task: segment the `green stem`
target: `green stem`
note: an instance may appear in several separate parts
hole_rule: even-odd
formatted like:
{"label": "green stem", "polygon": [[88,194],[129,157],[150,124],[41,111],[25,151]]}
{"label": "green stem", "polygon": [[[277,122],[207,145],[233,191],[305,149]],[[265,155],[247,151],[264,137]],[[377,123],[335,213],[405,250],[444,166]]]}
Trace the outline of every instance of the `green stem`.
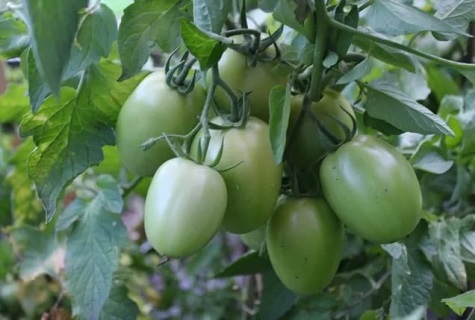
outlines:
{"label": "green stem", "polygon": [[221,87],[225,92],[231,102],[231,119],[230,117],[231,122],[236,122],[239,120],[240,116],[239,117],[240,111],[239,113],[238,99],[236,95],[230,86],[224,81],[220,78],[218,70],[217,73],[214,80],[216,85],[217,86]]}
{"label": "green stem", "polygon": [[127,185],[122,189],[122,194],[123,198],[127,197],[130,193],[143,179],[143,177],[138,177],[133,180]]}
{"label": "green stem", "polygon": [[337,29],[350,33],[354,35],[363,37],[374,41],[381,44],[394,48],[399,49],[404,51],[429,60],[439,64],[445,65],[451,67],[458,69],[467,70],[475,70],[475,64],[462,63],[446,59],[427,53],[418,50],[396,42],[386,39],[364,32],[358,30],[354,28],[348,26],[333,19],[324,11],[324,16],[327,23],[331,26]]}
{"label": "green stem", "polygon": [[324,0],[316,0],[315,3],[316,8],[315,12],[316,16],[316,29],[315,48],[313,58],[313,69],[312,74],[310,91],[309,96],[311,101],[316,101],[320,99],[322,91],[322,74],[324,69],[323,65],[323,61],[327,52],[327,44],[329,33],[329,26],[328,21],[329,20],[325,19],[326,15],[326,11],[325,4]]}
{"label": "green stem", "polygon": [[370,0],[368,1],[359,7],[358,10],[360,12],[362,11],[373,4],[374,0]]}
{"label": "green stem", "polygon": [[217,64],[211,68],[212,75],[211,73],[210,87],[207,94],[203,110],[200,117],[200,122],[203,129],[203,135],[200,140],[199,144],[201,159],[197,160],[203,163],[205,158],[211,137],[210,135],[208,122],[209,116],[209,112],[211,108],[213,99],[215,92],[217,84],[217,79],[219,79],[219,74]]}

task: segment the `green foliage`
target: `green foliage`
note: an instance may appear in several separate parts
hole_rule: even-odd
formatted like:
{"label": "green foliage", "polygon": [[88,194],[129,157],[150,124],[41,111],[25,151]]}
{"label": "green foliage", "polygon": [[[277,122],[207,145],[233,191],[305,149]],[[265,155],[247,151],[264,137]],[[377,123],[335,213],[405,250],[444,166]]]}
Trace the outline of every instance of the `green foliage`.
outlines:
{"label": "green foliage", "polygon": [[[0,319],[165,319],[356,319],[365,320],[469,317],[475,308],[475,84],[475,66],[471,53],[474,43],[471,25],[475,14],[475,0],[420,1],[284,0],[121,0],[94,2],[83,0],[46,0],[0,1],[0,88],[7,88],[0,96]],[[237,236],[221,231],[201,251],[178,260],[158,256],[146,241],[143,228],[143,207],[150,181],[136,176],[122,166],[115,146],[117,117],[125,101],[145,77],[143,70],[163,66],[170,52],[189,53],[177,69],[177,53],[166,64],[169,89],[185,88],[198,68],[194,89],[208,94],[198,126],[187,135],[166,136],[177,152],[187,156],[194,134],[201,129],[203,136],[199,143],[206,151],[208,126],[214,131],[224,129],[207,121],[216,116],[227,117],[222,126],[245,127],[249,109],[269,111],[269,137],[275,162],[284,164],[281,193],[302,196],[321,195],[317,160],[312,172],[297,172],[289,159],[294,95],[317,102],[325,87],[341,92],[354,108],[358,132],[384,139],[402,153],[416,172],[423,198],[422,218],[414,233],[394,243],[378,246],[348,232],[343,255],[336,276],[324,291],[313,295],[297,295],[285,287],[274,272],[263,243],[259,251],[247,251]],[[226,50],[233,48],[242,54],[242,67],[255,71],[268,63],[285,81],[271,90],[266,106],[253,106],[253,97],[262,92],[264,76],[253,72],[251,89],[233,90],[221,77],[218,63]],[[330,128],[318,117],[310,121],[320,130],[307,134],[309,139],[327,140],[322,157],[343,143],[325,135]],[[214,84],[234,106],[232,117],[209,92]],[[225,168],[218,167],[224,175],[242,163],[231,163]],[[239,149],[241,141],[233,141],[232,145],[215,144],[222,148]],[[232,42],[247,26],[243,43]],[[245,180],[258,186],[255,175]],[[275,34],[266,40],[256,34]],[[340,130],[347,129],[331,116]],[[142,124],[138,121],[125,132]],[[232,81],[242,80],[233,73]]]}
{"label": "green foliage", "polygon": [[48,86],[55,95],[59,93],[61,79],[70,58],[71,49],[79,22],[79,11],[87,6],[87,0],[69,1],[63,1],[59,3],[49,0],[43,0],[39,1],[25,1],[26,17],[27,24],[31,33],[31,47],[34,55],[37,68]]}

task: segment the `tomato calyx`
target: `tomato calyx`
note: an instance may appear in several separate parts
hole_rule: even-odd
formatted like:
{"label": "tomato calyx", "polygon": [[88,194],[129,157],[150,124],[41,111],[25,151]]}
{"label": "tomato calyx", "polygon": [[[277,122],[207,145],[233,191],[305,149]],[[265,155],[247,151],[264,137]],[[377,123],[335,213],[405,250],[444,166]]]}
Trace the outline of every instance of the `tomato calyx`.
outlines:
{"label": "tomato calyx", "polygon": [[[249,67],[255,67],[259,61],[262,62],[281,61],[281,52],[277,44],[277,40],[281,35],[283,31],[283,24],[273,33],[262,39],[261,31],[253,29],[237,29],[226,31],[225,34],[228,37],[240,35],[245,39],[243,43],[233,43],[228,45],[229,48],[238,52],[246,56],[247,58],[247,63]],[[272,46],[276,52],[271,55],[267,52],[267,49]]]}
{"label": "tomato calyx", "polygon": [[189,74],[194,64],[196,63],[197,59],[194,57],[189,58],[189,51],[187,50],[183,53],[178,64],[171,66],[171,61],[172,57],[176,54],[179,48],[176,48],[170,55],[167,59],[164,67],[166,75],[166,81],[167,85],[175,89],[180,93],[186,95],[193,91],[195,84],[200,78],[197,70],[194,70],[191,79],[189,79]]}

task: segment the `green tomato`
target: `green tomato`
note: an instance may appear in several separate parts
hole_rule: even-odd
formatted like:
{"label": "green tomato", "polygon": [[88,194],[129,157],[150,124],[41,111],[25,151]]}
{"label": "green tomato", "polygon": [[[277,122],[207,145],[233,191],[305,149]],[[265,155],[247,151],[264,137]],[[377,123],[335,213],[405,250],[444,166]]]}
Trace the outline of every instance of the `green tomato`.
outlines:
{"label": "green tomato", "polygon": [[[258,61],[255,67],[248,66],[246,56],[232,49],[228,49],[224,53],[219,61],[218,65],[221,78],[234,90],[235,94],[241,94],[245,92],[252,92],[249,96],[249,100],[251,108],[251,115],[261,119],[267,123],[269,120],[269,96],[271,89],[275,86],[280,84],[285,85],[289,79],[288,75],[283,75],[276,70],[277,63]],[[215,100],[219,106],[230,112],[230,101],[224,90],[218,87],[215,93]],[[272,46],[265,51],[270,56],[274,55]]]}
{"label": "green tomato", "polygon": [[173,134],[188,134],[196,124],[203,106],[205,97],[203,89],[198,86],[189,95],[183,95],[167,85],[165,81],[164,71],[157,71],[147,76],[136,88],[126,101],[119,114],[116,127],[117,143],[122,162],[127,169],[140,176],[152,176],[160,165],[174,156],[166,141],[162,140],[156,143],[153,147],[146,151],[142,151],[140,145],[151,138],[159,136],[164,133]]}
{"label": "green tomato", "polygon": [[335,275],[342,255],[344,240],[344,228],[324,199],[320,198],[288,198],[278,204],[274,214],[267,224],[266,243],[270,260],[274,270],[281,281],[289,289],[300,294],[311,294],[318,293],[329,284]]}
{"label": "green tomato", "polygon": [[184,158],[174,158],[164,163],[156,172],[153,178],[146,197],[144,219],[145,233],[148,240],[156,251],[168,257],[179,258],[193,253],[205,246],[217,232],[221,224],[226,209],[227,199],[226,186],[222,177],[218,172],[206,166],[197,164]]}
{"label": "green tomato", "polygon": [[333,210],[350,231],[364,239],[377,243],[389,243],[397,241],[403,238],[413,231],[421,218],[422,204],[421,191],[417,177],[410,164],[403,155],[391,145],[372,136],[366,135],[357,135],[323,160],[320,170],[321,185],[325,197]]}
{"label": "green tomato", "polygon": [[[302,108],[303,99],[303,95],[292,96],[291,105],[291,117],[289,123],[289,133],[294,134],[289,148],[288,157],[289,162],[297,169],[302,172],[309,172],[328,150],[322,140],[322,135],[319,135],[319,130],[316,122],[309,116],[304,117],[294,133],[292,133],[296,124],[299,114]],[[348,101],[338,92],[328,88],[324,90],[322,99],[317,102],[313,102],[311,109],[316,117],[329,132],[342,141],[346,139],[345,131],[341,126],[338,121],[347,127],[350,132],[354,129],[354,124],[352,118],[355,119],[355,115],[352,107]]]}
{"label": "green tomato", "polygon": [[[222,174],[227,187],[228,204],[223,222],[224,227],[228,232],[241,234],[250,232],[262,225],[271,216],[278,198],[281,186],[282,164],[275,164],[269,138],[269,126],[260,119],[250,117],[244,128],[233,128],[222,130],[210,130],[211,139],[205,159],[205,163],[213,163],[222,148],[222,156],[215,169],[226,170]],[[199,143],[203,133],[202,129],[194,138],[191,150],[192,155],[196,157]],[[219,125],[224,123],[221,118],[215,118],[212,122]]]}
{"label": "green tomato", "polygon": [[251,249],[255,250],[256,251],[260,251],[261,248],[265,241],[266,228],[266,224],[262,225],[256,229],[248,233],[242,234],[240,236],[241,239],[244,244]]}

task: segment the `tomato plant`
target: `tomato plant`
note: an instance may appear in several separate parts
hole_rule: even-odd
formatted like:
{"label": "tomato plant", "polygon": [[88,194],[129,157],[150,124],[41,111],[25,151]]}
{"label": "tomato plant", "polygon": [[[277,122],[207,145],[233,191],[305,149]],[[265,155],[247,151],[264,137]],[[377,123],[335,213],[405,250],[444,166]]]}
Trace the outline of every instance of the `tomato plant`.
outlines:
{"label": "tomato plant", "polygon": [[341,220],[351,231],[365,239],[377,243],[391,243],[402,239],[414,230],[421,217],[422,211],[422,198],[418,179],[409,162],[394,147],[372,136],[364,135],[358,135],[323,160],[320,172],[323,192],[330,205]]}
{"label": "tomato plant", "polygon": [[163,255],[176,258],[185,256],[195,252],[207,244],[216,233],[221,223],[226,208],[227,198],[226,185],[218,172],[208,167],[196,164],[189,160],[181,158],[174,158],[164,163],[157,171],[153,178],[146,197],[144,222],[146,236],[156,251]]}
{"label": "tomato plant", "polygon": [[328,285],[335,275],[342,255],[344,240],[343,226],[324,199],[318,198],[287,198],[280,202],[276,208],[274,214],[269,221],[266,234],[266,243],[271,263],[277,275],[286,287],[297,293],[308,294],[318,293]]}
{"label": "tomato plant", "polygon": [[[233,233],[247,233],[257,228],[267,220],[273,211],[280,192],[282,169],[282,165],[276,164],[273,157],[269,139],[269,130],[268,125],[258,118],[251,117],[243,128],[231,128],[223,130],[210,130],[211,140],[206,154],[205,163],[211,163],[217,158],[222,147],[222,154],[216,169],[223,170],[222,175],[226,183],[228,195],[228,204],[223,222],[225,229]],[[203,134],[201,130],[194,139],[192,148],[195,154]],[[220,125],[226,124],[220,117],[211,121]]]}
{"label": "tomato plant", "polygon": [[[314,115],[312,117],[308,116],[304,117],[296,129],[295,127],[299,114],[302,110],[303,96],[301,95],[292,96],[290,121],[289,126],[289,133],[292,135],[288,154],[289,161],[297,168],[301,171],[307,172],[316,166],[317,162],[323,158],[329,151],[329,138],[325,136],[331,133],[338,142],[343,142],[353,130],[355,126],[355,115],[352,107],[346,99],[336,91],[328,88],[323,91],[323,97],[317,102],[313,102],[308,112]],[[318,126],[317,119],[325,131]]]}
{"label": "tomato plant", "polygon": [[[250,66],[248,60],[247,56],[232,49],[227,49],[222,56],[218,64],[221,78],[233,89],[236,94],[241,94],[246,92],[250,92],[249,98],[251,109],[251,115],[252,115],[266,122],[269,122],[269,95],[271,90],[275,85],[282,84],[286,84],[289,76],[276,70],[277,62],[267,61],[269,62],[257,61],[256,66]],[[228,97],[222,89],[218,87],[215,98],[218,105],[228,111],[230,111],[230,102]],[[275,57],[275,51],[270,47],[263,52],[270,58]]]}
{"label": "tomato plant", "polygon": [[171,134],[186,134],[198,123],[197,119],[202,109],[204,101],[204,93],[198,85],[191,94],[183,95],[167,85],[165,81],[165,75],[163,71],[157,71],[147,76],[137,87],[124,104],[119,114],[116,127],[117,144],[122,162],[130,171],[140,176],[152,176],[160,165],[175,155],[164,140],[158,141],[150,149],[143,151],[140,146],[149,139],[158,137],[164,133]]}
{"label": "tomato plant", "polygon": [[[475,126],[474,1],[320,0],[198,0],[142,1],[120,0],[0,1],[0,213],[0,319],[242,319],[429,319],[471,319],[475,313],[475,236]],[[142,151],[141,144],[152,141],[150,150]],[[347,240],[342,244],[342,228]]]}

